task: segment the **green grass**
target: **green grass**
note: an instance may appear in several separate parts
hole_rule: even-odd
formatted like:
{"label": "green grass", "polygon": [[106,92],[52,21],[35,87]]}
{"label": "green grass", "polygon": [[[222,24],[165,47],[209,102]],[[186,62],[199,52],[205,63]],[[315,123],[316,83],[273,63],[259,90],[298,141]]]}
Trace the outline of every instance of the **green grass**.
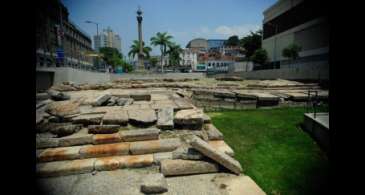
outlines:
{"label": "green grass", "polygon": [[[249,176],[268,194],[298,195],[301,194],[319,194],[319,189],[323,190],[328,179],[329,169],[329,163],[326,156],[308,134],[302,131],[299,125],[304,119],[305,108],[299,107],[293,108],[259,109],[242,111],[232,111],[212,112],[207,114],[211,116],[213,124],[224,134],[224,139],[228,145],[230,145],[235,152],[235,157],[241,164],[243,168],[243,173]],[[328,107],[320,110],[328,110]]]}

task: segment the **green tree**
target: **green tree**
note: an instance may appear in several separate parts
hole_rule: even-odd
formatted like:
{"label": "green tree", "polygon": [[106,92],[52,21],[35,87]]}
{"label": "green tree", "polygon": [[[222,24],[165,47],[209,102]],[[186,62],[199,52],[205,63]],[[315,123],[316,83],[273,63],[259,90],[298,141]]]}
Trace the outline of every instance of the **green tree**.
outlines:
{"label": "green tree", "polygon": [[125,72],[132,72],[133,70],[133,66],[125,61],[126,60],[122,59],[122,63],[121,64],[124,71]]}
{"label": "green tree", "polygon": [[[133,58],[137,55],[138,55],[140,47],[139,41],[138,40],[134,40],[132,45],[130,47],[130,51],[128,52],[128,56]],[[150,56],[150,54],[149,54],[152,50],[152,48],[148,46],[145,46],[145,44],[143,41],[142,43],[144,56],[146,56],[147,60]]]}
{"label": "green tree", "polygon": [[262,30],[257,30],[259,31],[253,32],[251,30],[250,34],[244,37],[240,40],[240,46],[244,48],[246,52],[245,51],[246,56],[248,59],[254,54],[256,50],[261,48],[262,40]]}
{"label": "green tree", "polygon": [[171,43],[168,47],[170,49],[166,52],[169,54],[170,62],[170,66],[171,64],[174,65],[178,65],[180,63],[181,59],[180,55],[183,51],[183,50],[180,45],[179,45],[175,43]]}
{"label": "green tree", "polygon": [[173,38],[172,36],[167,34],[167,32],[161,33],[162,32],[157,32],[156,36],[151,38],[150,40],[152,45],[156,46],[160,46],[161,57],[160,58],[162,73],[163,71],[163,63],[162,65],[163,58],[165,55],[167,51],[166,50],[168,46],[172,44],[171,39]]}
{"label": "green tree", "polygon": [[225,42],[225,46],[238,46],[240,42],[240,41],[237,35],[232,35],[234,36],[229,37],[227,41]]}
{"label": "green tree", "polygon": [[254,53],[250,58],[253,62],[258,64],[262,64],[262,65],[266,63],[268,58],[267,51],[264,49],[257,49]]}
{"label": "green tree", "polygon": [[149,58],[152,68],[153,67],[155,67],[156,66],[158,62],[158,58],[156,57],[153,57]]}
{"label": "green tree", "polygon": [[111,67],[116,68],[117,65],[121,65],[122,61],[122,55],[117,49],[109,47],[102,47],[104,48],[100,48],[99,52],[103,55],[103,59],[107,64],[113,66]]}
{"label": "green tree", "polygon": [[299,56],[299,52],[301,51],[302,47],[294,43],[292,43],[282,50],[282,56],[290,59],[293,60],[297,59]]}

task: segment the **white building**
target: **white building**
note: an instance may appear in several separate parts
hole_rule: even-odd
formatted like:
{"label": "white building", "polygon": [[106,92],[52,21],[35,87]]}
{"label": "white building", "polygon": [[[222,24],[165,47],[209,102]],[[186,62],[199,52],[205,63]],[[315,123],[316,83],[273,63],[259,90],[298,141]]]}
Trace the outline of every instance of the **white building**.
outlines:
{"label": "white building", "polygon": [[181,66],[189,66],[191,68],[195,67],[198,63],[197,53],[192,51],[193,50],[188,49],[184,49],[184,50],[180,55],[181,60],[180,63]]}
{"label": "white building", "polygon": [[119,35],[114,33],[110,27],[107,27],[109,28],[103,30],[101,33],[102,34],[96,35],[94,37],[94,49],[98,52],[100,48],[105,47],[110,47],[115,48],[121,53],[122,53],[121,48],[121,39]]}
{"label": "white building", "polygon": [[302,49],[299,53],[299,61],[303,62],[326,61],[328,60],[329,44],[329,25],[325,8],[321,6],[320,1],[290,0],[282,0],[278,1],[263,12],[264,16],[263,25],[263,36],[262,47],[267,51],[270,63],[280,63],[280,67],[283,67],[283,62],[288,61],[288,59],[282,56],[282,50],[292,43],[299,45]]}

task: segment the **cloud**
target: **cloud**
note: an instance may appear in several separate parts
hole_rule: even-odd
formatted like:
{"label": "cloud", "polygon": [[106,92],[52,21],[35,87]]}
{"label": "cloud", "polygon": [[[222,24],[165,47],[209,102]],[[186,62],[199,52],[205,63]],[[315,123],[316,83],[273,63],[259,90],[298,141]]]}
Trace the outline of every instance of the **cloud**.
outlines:
{"label": "cloud", "polygon": [[256,31],[261,28],[261,26],[256,24],[243,24],[245,25],[227,26],[225,25],[219,26],[213,31],[217,34],[228,36],[237,35],[240,37],[247,35],[250,31]]}

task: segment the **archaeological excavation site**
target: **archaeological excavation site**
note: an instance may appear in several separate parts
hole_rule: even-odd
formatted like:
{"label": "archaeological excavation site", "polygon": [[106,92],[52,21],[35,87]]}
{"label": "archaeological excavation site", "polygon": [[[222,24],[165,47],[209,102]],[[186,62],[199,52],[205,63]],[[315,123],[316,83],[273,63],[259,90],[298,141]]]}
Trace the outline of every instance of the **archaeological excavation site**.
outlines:
{"label": "archaeological excavation site", "polygon": [[320,102],[326,102],[328,98],[328,91],[313,83],[303,83],[285,80],[244,80],[233,77],[228,78],[178,79],[121,79],[101,84],[78,84],[67,82],[55,85],[44,91],[36,94],[36,161],[37,185],[47,194],[184,194],[266,194],[253,179],[245,175],[244,168],[250,165],[240,164],[235,157],[235,152],[230,145],[225,142],[225,136],[213,123],[207,113],[218,110],[240,110],[307,105],[310,97],[309,91],[314,90]]}

